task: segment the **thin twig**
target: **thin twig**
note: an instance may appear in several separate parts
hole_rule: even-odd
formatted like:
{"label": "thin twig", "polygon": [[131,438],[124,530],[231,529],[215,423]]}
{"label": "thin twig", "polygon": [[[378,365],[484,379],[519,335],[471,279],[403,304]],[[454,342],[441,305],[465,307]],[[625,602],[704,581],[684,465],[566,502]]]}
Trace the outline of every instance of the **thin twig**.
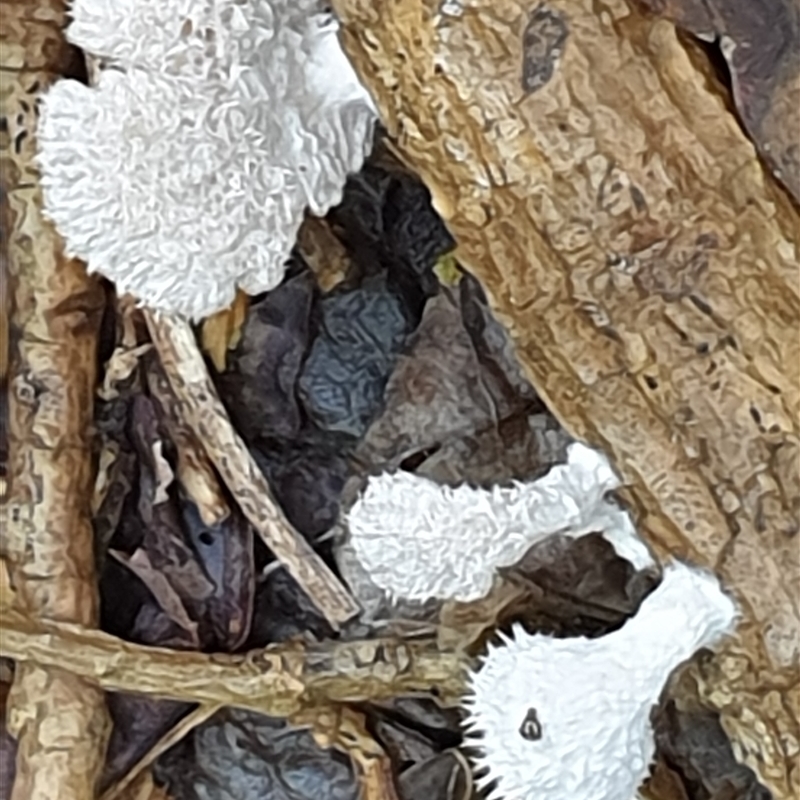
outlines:
{"label": "thin twig", "polygon": [[210,378],[190,325],[182,319],[152,312],[145,312],[150,333],[173,391],[181,404],[186,421],[203,444],[210,458],[242,510],[266,544],[335,629],[359,612],[359,606],[336,576],[303,538],[288,522],[273,498],[269,485],[240,436],[236,432]]}
{"label": "thin twig", "polygon": [[121,691],[188,702],[239,707],[278,717],[287,717],[318,704],[376,701],[409,694],[432,694],[447,702],[457,702],[463,691],[467,656],[457,648],[441,651],[433,637],[405,641],[394,638],[315,644],[287,643],[240,655],[198,653],[137,645],[113,636],[72,624],[32,619],[14,609],[2,607],[3,624],[0,630],[0,655],[20,662],[57,667],[94,682],[107,691]]}
{"label": "thin twig", "polygon": [[211,527],[221,524],[230,514],[228,502],[203,444],[188,425],[181,412],[177,399],[159,362],[155,359],[146,363],[146,375],[148,389],[162,411],[167,432],[177,451],[177,477],[182,487],[194,503],[204,524]]}
{"label": "thin twig", "polygon": [[178,743],[194,729],[206,721],[223,707],[219,705],[201,705],[182,718],[163,735],[154,746],[149,749],[127,772],[123,777],[105,790],[101,796],[100,800],[118,800],[139,777],[159,756]]}

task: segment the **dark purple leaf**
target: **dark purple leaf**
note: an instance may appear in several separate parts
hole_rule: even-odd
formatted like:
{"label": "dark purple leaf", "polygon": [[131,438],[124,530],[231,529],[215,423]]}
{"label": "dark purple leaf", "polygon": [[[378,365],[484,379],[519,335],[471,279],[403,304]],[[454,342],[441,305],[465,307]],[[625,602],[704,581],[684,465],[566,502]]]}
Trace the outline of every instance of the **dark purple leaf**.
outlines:
{"label": "dark purple leaf", "polygon": [[310,733],[293,729],[283,721],[241,711],[229,710],[218,714],[158,760],[154,773],[158,781],[165,784],[174,800],[293,800],[359,800],[358,780],[348,757],[334,750],[323,750],[316,745]]}

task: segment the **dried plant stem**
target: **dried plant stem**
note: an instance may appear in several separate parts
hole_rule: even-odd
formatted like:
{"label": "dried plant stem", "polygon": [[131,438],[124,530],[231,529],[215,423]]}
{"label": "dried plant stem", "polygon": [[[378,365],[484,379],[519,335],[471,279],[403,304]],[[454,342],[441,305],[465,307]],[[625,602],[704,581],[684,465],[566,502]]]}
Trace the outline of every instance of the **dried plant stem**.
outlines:
{"label": "dried plant stem", "polygon": [[208,455],[233,496],[262,539],[327,619],[336,628],[359,612],[358,605],[339,580],[310,546],[290,525],[272,497],[270,487],[241,438],[235,430],[209,376],[190,325],[182,319],[162,314],[146,312],[148,327],[173,391],[181,405],[187,423],[204,446]]}
{"label": "dried plant stem", "polygon": [[334,747],[348,754],[359,772],[360,800],[398,800],[393,777],[390,758],[367,729],[365,714],[351,707],[342,705],[321,705],[303,711],[291,717],[289,721],[293,726],[309,728],[317,745],[326,749]]}
{"label": "dried plant stem", "polygon": [[[97,338],[105,294],[80,263],[64,257],[60,238],[42,214],[42,197],[35,161],[38,104],[41,93],[76,63],[75,54],[64,41],[65,7],[57,0],[3,2],[0,66],[2,73],[2,176],[3,216],[12,305],[9,398],[10,488],[3,534],[12,572],[16,601],[31,615],[78,622],[89,627],[97,623],[98,608],[90,509],[93,479],[90,437],[96,376]],[[110,724],[102,690],[53,663],[45,667],[31,663],[20,664],[9,700],[9,727],[19,741],[13,800],[85,800],[92,798],[103,764]]]}
{"label": "dried plant stem", "polygon": [[155,359],[148,362],[146,372],[148,389],[160,407],[170,440],[174,443],[177,454],[177,476],[181,485],[197,507],[200,516],[205,525],[212,527],[222,523],[230,514],[229,504],[203,444],[187,424],[161,365]]}
{"label": "dried plant stem", "polygon": [[164,734],[160,738],[156,744],[133,765],[123,777],[105,790],[99,800],[117,800],[131,791],[137,781],[159,756],[178,743],[194,729],[210,719],[223,706],[217,705],[201,705],[183,717]]}
{"label": "dried plant stem", "polygon": [[463,690],[467,657],[457,649],[441,651],[433,638],[404,641],[389,638],[307,645],[298,643],[274,646],[242,655],[207,654],[136,645],[101,632],[71,624],[31,619],[15,610],[4,608],[0,640],[0,655],[25,664],[33,663],[43,667],[57,666],[110,691],[121,691],[189,702],[222,705],[254,710],[273,716],[286,717],[318,704],[374,701],[402,695],[433,692],[446,701],[457,701]]}

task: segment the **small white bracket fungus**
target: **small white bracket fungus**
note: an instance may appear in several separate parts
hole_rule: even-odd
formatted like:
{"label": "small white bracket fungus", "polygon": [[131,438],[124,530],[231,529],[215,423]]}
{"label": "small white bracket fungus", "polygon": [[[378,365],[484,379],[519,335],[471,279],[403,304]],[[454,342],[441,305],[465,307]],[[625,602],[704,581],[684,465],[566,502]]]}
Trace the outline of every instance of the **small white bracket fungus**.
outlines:
{"label": "small white bracket fungus", "polygon": [[105,63],[92,89],[72,80],[61,80],[44,96],[38,138],[45,211],[64,238],[67,255],[76,256],[148,306],[200,319],[230,304],[238,286],[251,294],[269,290],[280,282],[306,208],[319,215],[340,201],[347,174],[359,170],[371,145],[376,109],[338,44],[336,21],[317,0],[76,0],[67,38]]}
{"label": "small white bracket fungus", "polygon": [[501,635],[502,644],[490,645],[479,671],[470,675],[470,693],[464,703],[468,711],[468,744],[481,754],[473,759],[477,768],[487,772],[477,782],[483,787],[496,779],[493,800],[631,800],[647,775],[656,748],[649,716],[671,672],[700,648],[709,647],[733,630],[737,619],[736,607],[712,574],[676,562],[666,567],[660,584],[643,602],[637,614],[620,629],[597,639],[578,638],[558,639],[514,627],[512,639]]}
{"label": "small white bracket fungus", "polygon": [[432,598],[473,601],[489,593],[497,569],[517,563],[534,543],[555,534],[577,537],[599,531],[613,546],[618,554],[639,570],[655,564],[649,550],[638,536],[629,515],[604,495],[621,484],[604,455],[577,442],[569,446],[567,463],[554,467],[540,480],[487,490],[464,485],[452,488],[406,472],[387,473],[371,478],[347,517],[351,545],[372,582],[395,598],[422,601]]}

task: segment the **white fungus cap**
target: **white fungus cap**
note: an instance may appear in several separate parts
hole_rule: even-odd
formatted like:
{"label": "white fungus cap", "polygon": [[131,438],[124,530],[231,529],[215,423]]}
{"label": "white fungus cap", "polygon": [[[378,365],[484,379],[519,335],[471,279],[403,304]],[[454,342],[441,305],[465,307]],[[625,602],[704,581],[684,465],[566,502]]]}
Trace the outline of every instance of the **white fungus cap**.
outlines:
{"label": "white fungus cap", "polygon": [[655,564],[649,549],[639,537],[628,514],[605,496],[621,484],[605,456],[578,442],[569,446],[567,464],[555,466],[539,480],[486,490],[463,485],[453,488],[407,472],[387,473],[372,477],[347,517],[351,545],[371,581],[395,599],[422,601],[432,598],[473,601],[489,593],[497,569],[517,563],[534,543],[555,534],[577,537],[598,531],[611,543],[618,555],[640,570]]}
{"label": "white fungus cap", "polygon": [[619,630],[597,639],[575,638],[557,639],[541,634],[530,635],[519,626],[497,646],[490,646],[479,671],[470,676],[470,695],[464,700],[468,713],[468,745],[481,753],[473,759],[477,768],[488,772],[477,781],[482,786],[498,781],[489,798],[497,800],[631,800],[648,773],[656,749],[649,716],[671,672],[700,648],[711,646],[735,628],[738,611],[713,574],[675,562],[665,568],[662,582],[643,602],[637,614]]}
{"label": "white fungus cap", "polygon": [[38,137],[45,211],[64,238],[67,255],[79,258],[148,306],[200,319],[232,302],[237,285],[250,294],[272,289],[280,282],[306,208],[319,215],[340,202],[347,174],[359,170],[370,147],[377,112],[338,44],[336,20],[313,0],[77,0],[67,38],[108,63],[92,89],[70,79],[57,82],[44,97]]}

